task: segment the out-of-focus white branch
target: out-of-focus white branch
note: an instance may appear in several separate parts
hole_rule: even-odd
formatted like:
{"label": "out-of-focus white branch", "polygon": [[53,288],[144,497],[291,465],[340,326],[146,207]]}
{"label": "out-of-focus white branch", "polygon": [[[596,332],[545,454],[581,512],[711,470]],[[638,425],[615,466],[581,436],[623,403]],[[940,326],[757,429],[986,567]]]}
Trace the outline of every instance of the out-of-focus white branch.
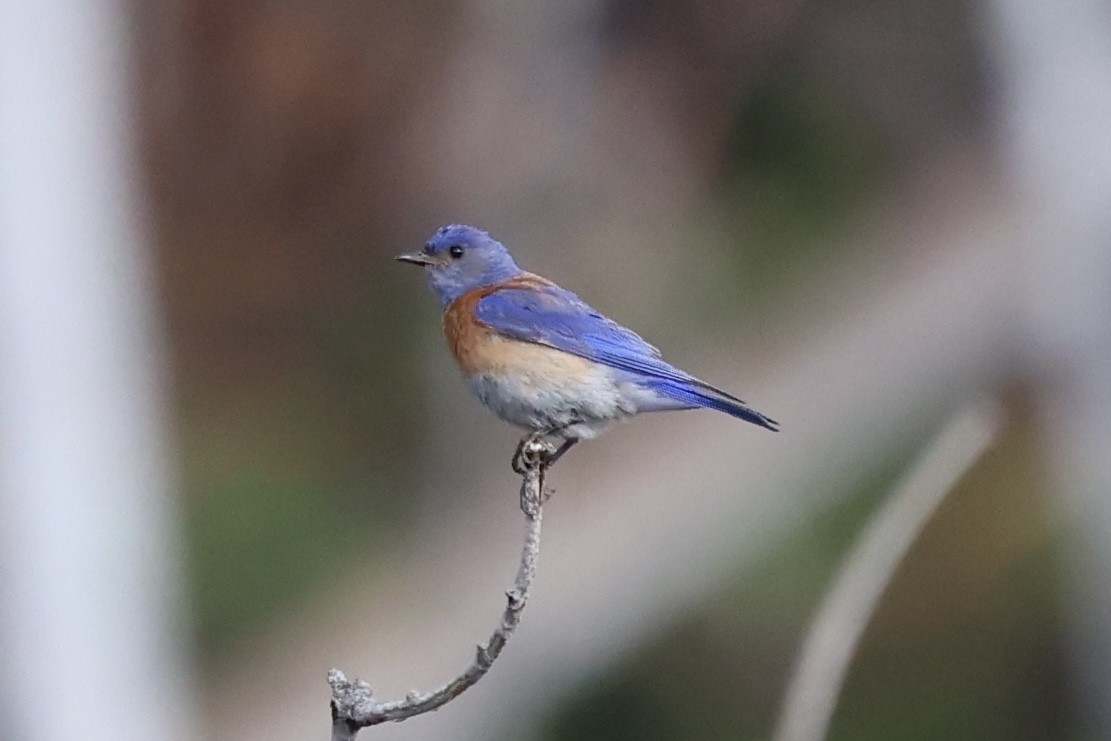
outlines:
{"label": "out-of-focus white branch", "polygon": [[880,509],[870,519],[842,567],[812,624],[790,683],[775,738],[779,741],[819,741],[824,738],[854,653],[874,611],[904,556],[946,495],[995,439],[1001,423],[1001,411],[996,401],[984,401],[963,411],[942,431]]}
{"label": "out-of-focus white branch", "polygon": [[1111,739],[1111,580],[1111,372],[1111,218],[1111,145],[1105,131],[1111,114],[1111,7],[1103,0],[1080,0],[1050,4],[1033,0],[998,0],[988,4],[996,53],[994,61],[1002,83],[999,110],[1007,147],[1002,151],[1017,180],[1017,190],[1024,203],[1018,266],[1026,273],[1020,290],[1023,346],[1040,382],[1036,388],[1056,495],[1066,530],[1062,563],[1067,574],[1064,613],[1075,699],[1084,737]]}
{"label": "out-of-focus white branch", "polygon": [[171,740],[195,738],[190,670],[178,575],[180,552],[165,426],[165,404],[151,260],[146,246],[134,148],[128,9],[134,5],[116,0],[5,4],[0,14],[0,572],[0,715],[5,739]]}
{"label": "out-of-focus white branch", "polygon": [[480,680],[490,669],[519,623],[521,615],[526,605],[539,554],[546,464],[537,457],[542,449],[525,447],[525,461],[533,461],[523,471],[520,498],[521,506],[526,518],[526,535],[514,587],[506,592],[507,604],[500,621],[486,645],[478,645],[473,662],[459,676],[428,694],[412,690],[403,700],[380,702],[374,699],[370,684],[361,680],[349,681],[341,670],[331,669],[328,680],[332,690],[332,741],[352,741],[361,728],[388,722],[399,722],[437,709],[460,695]]}

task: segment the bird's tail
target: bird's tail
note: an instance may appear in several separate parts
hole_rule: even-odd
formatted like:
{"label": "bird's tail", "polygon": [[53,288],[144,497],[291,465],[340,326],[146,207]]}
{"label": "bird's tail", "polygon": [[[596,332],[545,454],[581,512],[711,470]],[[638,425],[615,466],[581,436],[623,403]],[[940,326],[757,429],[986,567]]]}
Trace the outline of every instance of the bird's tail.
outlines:
{"label": "bird's tail", "polygon": [[699,381],[677,382],[669,379],[652,383],[651,388],[658,393],[690,407],[699,407],[717,410],[773,431],[779,431],[779,423],[748,406],[745,402],[719,389]]}

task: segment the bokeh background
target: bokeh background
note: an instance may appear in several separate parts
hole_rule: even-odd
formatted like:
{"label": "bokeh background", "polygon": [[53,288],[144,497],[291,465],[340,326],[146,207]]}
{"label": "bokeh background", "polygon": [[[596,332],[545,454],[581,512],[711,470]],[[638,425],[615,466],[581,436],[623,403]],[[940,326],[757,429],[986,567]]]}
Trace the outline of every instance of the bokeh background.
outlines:
{"label": "bokeh background", "polygon": [[[863,525],[952,415],[987,395],[1005,410],[996,438],[921,532],[863,635],[829,732],[836,739],[1104,738],[1111,734],[1111,176],[1111,13],[1105,3],[752,0],[574,0],[567,3],[159,0],[147,3],[8,8],[0,148],[27,156],[0,166],[5,288],[0,468],[4,473],[4,683],[14,739],[26,738],[30,675],[48,665],[63,673],[78,652],[35,653],[99,610],[114,610],[111,588],[156,605],[94,652],[101,683],[142,704],[136,673],[103,669],[115,659],[172,668],[174,685],[153,688],[174,726],[158,735],[220,739],[317,739],[328,733],[328,667],[369,679],[384,697],[439,684],[462,668],[494,625],[515,568],[522,526],[509,458],[518,436],[471,401],[440,342],[436,305],[417,271],[392,262],[446,222],[474,223],[508,244],[522,265],[556,280],[659,345],[673,362],[737,394],[783,424],[777,436],[709,412],[644,417],[572,452],[557,469],[534,600],[504,655],[484,682],[435,715],[363,732],[369,739],[768,739],[811,617]],[[90,456],[111,471],[148,454],[157,470],[109,522],[77,515],[74,485],[38,490],[34,450],[51,450],[20,359],[37,331],[25,307],[49,305],[62,324],[118,307],[83,298],[35,267],[53,253],[60,264],[98,265],[108,283],[143,283],[121,337],[139,327],[136,352],[115,357],[138,374],[137,439],[163,441],[141,452],[122,444]],[[106,90],[116,107],[102,129],[120,147],[85,158],[97,143],[74,138],[71,172],[104,166],[127,201],[123,246],[98,243],[96,229],[47,251],[51,220],[98,223],[107,204],[72,199],[26,144],[39,134],[22,112],[78,128]],[[88,527],[114,549],[137,529],[149,534],[120,559],[155,561],[159,575],[75,588],[68,568],[105,550],[66,554]],[[44,738],[138,738],[139,717],[101,701]],[[96,44],[111,46],[98,86],[65,88],[52,66],[104,59]],[[100,408],[95,392],[56,404],[55,434]],[[45,498],[74,528],[61,534],[34,511]],[[40,533],[57,538],[53,571],[32,553]],[[84,596],[39,621],[35,610],[74,591]],[[84,368],[80,346],[67,359],[43,367]],[[78,465],[62,452],[43,471]]]}

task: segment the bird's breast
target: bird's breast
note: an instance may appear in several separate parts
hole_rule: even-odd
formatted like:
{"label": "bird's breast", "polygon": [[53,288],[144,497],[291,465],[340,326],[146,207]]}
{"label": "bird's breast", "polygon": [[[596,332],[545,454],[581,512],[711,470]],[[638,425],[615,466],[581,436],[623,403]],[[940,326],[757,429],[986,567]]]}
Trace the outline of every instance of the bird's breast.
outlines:
{"label": "bird's breast", "polygon": [[443,333],[449,349],[460,368],[466,375],[511,375],[532,378],[536,383],[550,386],[585,379],[597,374],[596,364],[585,359],[547,346],[503,337],[474,318],[473,309],[459,305],[458,299],[445,311],[443,319]]}
{"label": "bird's breast", "polygon": [[479,400],[502,419],[527,429],[540,430],[565,429],[573,437],[590,437],[607,424],[634,411],[624,398],[611,370],[605,366],[548,346],[504,337],[474,318],[474,306],[484,293],[464,295],[448,306],[443,316],[443,331],[449,349]]}
{"label": "bird's breast", "polygon": [[443,333],[450,352],[466,375],[507,373],[532,375],[551,383],[557,378],[572,381],[594,375],[597,371],[594,363],[574,355],[543,345],[504,337],[476,318],[477,303],[484,297],[504,288],[519,288],[541,280],[529,274],[524,274],[504,283],[486,286],[466,292],[450,303],[443,312],[442,323]]}

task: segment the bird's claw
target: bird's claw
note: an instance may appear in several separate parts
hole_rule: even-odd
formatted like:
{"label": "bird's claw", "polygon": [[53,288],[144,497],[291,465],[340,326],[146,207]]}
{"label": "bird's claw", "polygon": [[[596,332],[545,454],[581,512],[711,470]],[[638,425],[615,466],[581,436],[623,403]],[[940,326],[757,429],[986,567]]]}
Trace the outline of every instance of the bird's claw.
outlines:
{"label": "bird's claw", "polygon": [[[549,499],[551,492],[546,486],[546,471],[549,465],[554,462],[558,448],[539,434],[532,434],[523,439],[518,446],[512,461],[513,471],[526,478],[521,488],[520,507],[529,517],[535,517],[539,511],[539,507]],[[535,475],[536,479],[535,487],[529,485],[529,479]]]}
{"label": "bird's claw", "polygon": [[534,437],[526,441],[522,448],[522,462],[526,470],[533,469],[542,469],[548,465],[551,457],[556,451],[553,445],[539,437]]}
{"label": "bird's claw", "polygon": [[525,475],[533,470],[542,469],[549,464],[557,449],[539,433],[534,433],[522,439],[518,445],[511,461],[512,470],[519,475]]}

